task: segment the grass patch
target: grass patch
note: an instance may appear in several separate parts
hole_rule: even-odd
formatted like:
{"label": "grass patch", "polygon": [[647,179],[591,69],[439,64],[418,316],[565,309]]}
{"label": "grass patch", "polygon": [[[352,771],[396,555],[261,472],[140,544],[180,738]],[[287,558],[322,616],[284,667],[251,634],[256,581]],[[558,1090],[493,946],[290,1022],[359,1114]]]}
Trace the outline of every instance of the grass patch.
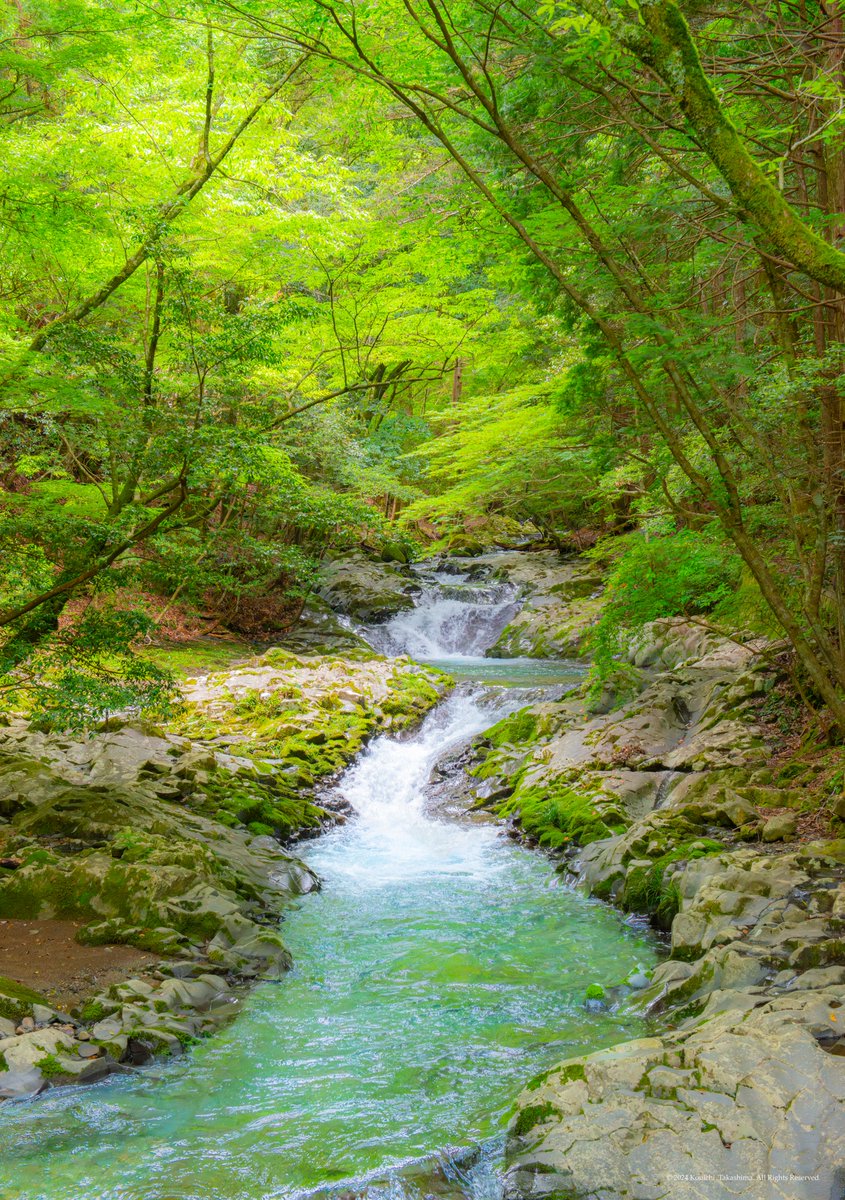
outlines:
{"label": "grass patch", "polygon": [[690,861],[720,852],[725,848],[719,843],[709,839],[697,839],[696,841],[680,845],[662,855],[648,866],[634,868],[628,872],[620,899],[620,904],[625,910],[649,915],[658,927],[665,930],[670,929],[674,917],[680,909],[681,899],[680,892],[674,881],[665,879],[667,868],[678,861]]}
{"label": "grass patch", "polygon": [[168,669],[174,674],[188,677],[224,670],[243,660],[254,656],[256,650],[248,643],[236,640],[202,638],[191,641],[166,643],[144,649],[144,656],[160,667]]}

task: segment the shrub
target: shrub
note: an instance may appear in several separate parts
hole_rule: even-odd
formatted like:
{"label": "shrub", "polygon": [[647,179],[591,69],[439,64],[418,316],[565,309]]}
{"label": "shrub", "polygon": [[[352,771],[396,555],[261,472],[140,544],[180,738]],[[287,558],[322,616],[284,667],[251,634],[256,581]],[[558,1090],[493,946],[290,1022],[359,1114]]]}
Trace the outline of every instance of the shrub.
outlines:
{"label": "shrub", "polygon": [[610,571],[606,604],[590,639],[594,662],[594,682],[602,682],[614,668],[625,633],[630,633],[657,619],[708,612],[735,592],[741,577],[741,561],[734,551],[707,532],[681,531],[650,539],[642,531],[626,536],[623,550]]}

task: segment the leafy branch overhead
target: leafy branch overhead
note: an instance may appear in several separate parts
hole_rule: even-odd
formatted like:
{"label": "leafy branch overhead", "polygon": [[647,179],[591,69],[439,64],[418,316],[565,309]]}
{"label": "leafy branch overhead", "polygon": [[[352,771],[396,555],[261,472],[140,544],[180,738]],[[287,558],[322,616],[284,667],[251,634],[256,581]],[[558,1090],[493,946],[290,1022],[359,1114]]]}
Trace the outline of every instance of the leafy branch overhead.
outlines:
{"label": "leafy branch overhead", "polygon": [[[597,543],[617,596],[595,638],[598,662],[646,612],[733,612],[788,641],[810,690],[845,727],[845,429],[841,378],[845,333],[843,24],[837,7],[730,6],[717,14],[665,0],[639,4],[574,0],[535,7],[470,0],[286,0],[222,0],[124,9],[108,0],[24,3],[5,9],[0,52],[0,380],[0,514],[3,686],[17,694],[71,696],[88,717],[118,703],[112,684],[155,706],[166,696],[134,660],[167,622],[278,638],[301,618],[326,555],[361,545],[388,557],[456,544],[471,530],[511,522],[560,549]],[[647,602],[631,583],[655,562]],[[100,631],[102,653],[84,649],[86,622]]]}

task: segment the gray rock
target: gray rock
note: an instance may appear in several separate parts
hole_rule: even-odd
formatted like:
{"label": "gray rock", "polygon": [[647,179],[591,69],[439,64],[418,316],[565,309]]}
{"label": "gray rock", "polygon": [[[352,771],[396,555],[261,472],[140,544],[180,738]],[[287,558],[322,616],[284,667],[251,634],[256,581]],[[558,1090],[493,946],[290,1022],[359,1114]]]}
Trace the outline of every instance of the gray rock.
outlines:
{"label": "gray rock", "polygon": [[0,1049],[10,1070],[24,1070],[37,1065],[46,1056],[56,1056],[60,1053],[71,1049],[75,1043],[72,1036],[55,1027],[49,1027],[4,1040],[0,1045]]}
{"label": "gray rock", "polygon": [[0,1072],[0,1099],[14,1099],[37,1094],[46,1087],[46,1083],[40,1070],[32,1066],[24,1068]]}
{"label": "gray rock", "polygon": [[122,1070],[114,1060],[107,1055],[87,1061],[76,1076],[77,1081],[81,1083],[93,1083],[111,1074]]}
{"label": "gray rock", "polygon": [[114,1018],[106,1018],[96,1023],[91,1029],[90,1036],[99,1041],[110,1041],[115,1037],[121,1033],[123,1027],[122,1022]]}
{"label": "gray rock", "polygon": [[375,562],[356,552],[329,560],[324,568],[318,594],[335,610],[363,621],[378,621],[414,606],[413,594],[419,587],[409,570],[394,565]]}
{"label": "gray rock", "polygon": [[797,818],[791,813],[775,814],[767,820],[762,831],[762,840],[767,843],[784,840],[790,840],[795,836],[797,829]]}

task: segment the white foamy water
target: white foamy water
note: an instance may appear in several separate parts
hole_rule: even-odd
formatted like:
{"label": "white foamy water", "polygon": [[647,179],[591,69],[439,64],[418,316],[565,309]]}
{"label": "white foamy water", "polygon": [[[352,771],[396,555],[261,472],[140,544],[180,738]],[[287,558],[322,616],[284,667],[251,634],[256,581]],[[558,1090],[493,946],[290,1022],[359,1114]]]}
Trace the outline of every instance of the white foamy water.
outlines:
{"label": "white foamy water", "polygon": [[345,846],[325,838],[317,854],[320,873],[372,880],[373,886],[383,886],[400,879],[456,873],[468,875],[489,870],[487,849],[496,836],[495,827],[466,826],[432,819],[425,811],[425,789],[433,767],[449,750],[467,742],[520,703],[515,693],[486,694],[459,689],[427,717],[421,729],[409,740],[378,739],[342,777],[336,789],[355,809],[355,856],[348,854]]}
{"label": "white foamy water", "polygon": [[440,660],[448,658],[470,658],[483,655],[520,609],[517,587],[507,582],[473,583],[464,575],[418,569],[417,574],[422,586],[415,599],[415,608],[398,614],[383,624],[368,626],[363,632],[368,641],[384,654],[407,654],[418,660]]}

